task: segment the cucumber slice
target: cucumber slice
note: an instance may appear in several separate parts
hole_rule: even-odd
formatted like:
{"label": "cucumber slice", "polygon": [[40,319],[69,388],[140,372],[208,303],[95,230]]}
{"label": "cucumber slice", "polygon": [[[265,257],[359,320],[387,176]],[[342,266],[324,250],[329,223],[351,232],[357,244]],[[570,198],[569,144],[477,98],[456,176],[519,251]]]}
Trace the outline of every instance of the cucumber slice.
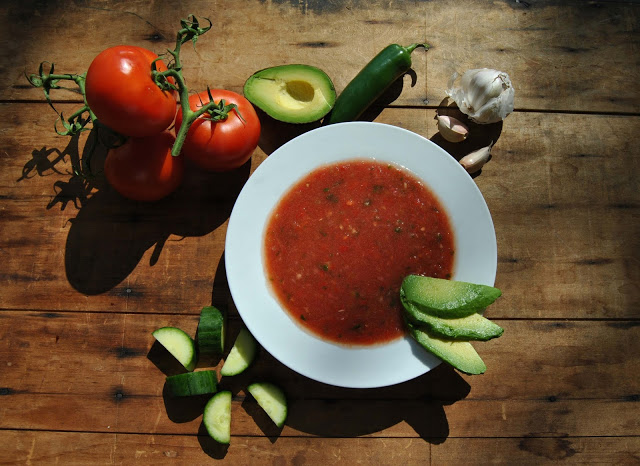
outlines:
{"label": "cucumber slice", "polygon": [[152,334],[159,343],[170,353],[189,371],[194,371],[197,360],[194,340],[185,332],[179,328],[171,327],[163,327],[154,331]]}
{"label": "cucumber slice", "polygon": [[204,354],[215,355],[222,354],[224,349],[226,328],[226,319],[223,313],[215,307],[211,306],[207,306],[202,309],[196,335],[196,341],[199,354]]}
{"label": "cucumber slice", "polygon": [[244,371],[251,363],[254,359],[257,352],[258,345],[256,340],[246,328],[243,328],[239,333],[234,344],[227,357],[220,371],[222,376],[230,376],[237,375]]}
{"label": "cucumber slice", "polygon": [[439,318],[426,313],[408,301],[401,299],[403,305],[406,312],[406,317],[417,325],[426,327],[433,336],[437,337],[458,339],[465,340],[477,340],[486,341],[501,336],[505,330],[480,314],[475,313],[465,317],[457,318]]}
{"label": "cucumber slice", "polygon": [[206,429],[210,436],[219,443],[226,444],[230,443],[231,406],[232,396],[231,391],[222,391],[215,394],[207,403],[204,409],[203,422]]}
{"label": "cucumber slice", "polygon": [[439,358],[461,371],[471,375],[481,374],[486,371],[486,366],[471,344],[467,341],[459,341],[448,339],[438,338],[424,329],[413,325],[407,321],[407,326],[412,337],[423,347]]}
{"label": "cucumber slice", "polygon": [[265,382],[258,382],[250,384],[247,388],[249,392],[256,400],[262,408],[278,427],[282,427],[286,420],[288,412],[287,401],[283,391],[277,386],[271,383]]}
{"label": "cucumber slice", "polygon": [[216,372],[212,370],[204,370],[202,371],[190,372],[166,377],[166,381],[170,394],[176,397],[200,395],[207,394],[216,393],[217,389],[217,381]]}

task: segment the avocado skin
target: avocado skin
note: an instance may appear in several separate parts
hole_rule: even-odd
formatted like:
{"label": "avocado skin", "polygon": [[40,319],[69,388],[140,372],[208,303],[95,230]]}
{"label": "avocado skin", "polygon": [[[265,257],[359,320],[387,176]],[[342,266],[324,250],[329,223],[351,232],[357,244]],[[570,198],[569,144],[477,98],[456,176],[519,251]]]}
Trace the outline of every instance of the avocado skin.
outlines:
{"label": "avocado skin", "polygon": [[254,105],[276,120],[288,123],[301,124],[314,122],[323,118],[333,107],[337,96],[333,82],[325,72],[315,66],[300,64],[288,64],[263,69],[256,72],[248,78],[244,85],[243,91],[246,98]]}
{"label": "avocado skin", "polygon": [[472,375],[483,374],[486,370],[486,365],[469,342],[450,339],[446,339],[437,337],[424,328],[416,326],[409,322],[405,321],[411,336],[425,349],[460,371]]}
{"label": "avocado skin", "polygon": [[422,311],[410,302],[401,298],[402,303],[411,322],[419,326],[425,327],[435,336],[454,339],[487,341],[503,335],[504,329],[478,313],[475,313],[465,317],[448,319],[436,317]]}
{"label": "avocado skin", "polygon": [[501,295],[501,291],[495,287],[459,281],[414,275],[408,275],[403,281],[400,291],[401,300],[411,303],[421,311],[432,316],[449,319],[466,317],[476,313],[491,304]]}

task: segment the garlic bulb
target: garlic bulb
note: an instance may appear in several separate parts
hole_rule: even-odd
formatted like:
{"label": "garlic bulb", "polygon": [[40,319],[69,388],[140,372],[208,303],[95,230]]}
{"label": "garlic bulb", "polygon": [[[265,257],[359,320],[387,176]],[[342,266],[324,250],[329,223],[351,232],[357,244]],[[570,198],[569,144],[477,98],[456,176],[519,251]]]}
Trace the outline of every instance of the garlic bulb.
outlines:
{"label": "garlic bulb", "polygon": [[461,77],[459,86],[455,86],[456,82],[460,76],[456,73],[453,74],[448,84],[447,94],[455,101],[461,111],[476,123],[485,124],[494,123],[502,120],[514,110],[514,88],[507,73],[491,69],[484,68],[468,70]]}
{"label": "garlic bulb", "polygon": [[436,115],[437,124],[438,130],[444,139],[450,142],[460,142],[466,139],[469,133],[469,128],[457,119],[453,117],[442,115]]}
{"label": "garlic bulb", "polygon": [[467,172],[471,174],[479,171],[490,158],[491,154],[491,149],[493,145],[493,141],[489,146],[481,148],[472,152],[460,159],[459,163],[464,167]]}

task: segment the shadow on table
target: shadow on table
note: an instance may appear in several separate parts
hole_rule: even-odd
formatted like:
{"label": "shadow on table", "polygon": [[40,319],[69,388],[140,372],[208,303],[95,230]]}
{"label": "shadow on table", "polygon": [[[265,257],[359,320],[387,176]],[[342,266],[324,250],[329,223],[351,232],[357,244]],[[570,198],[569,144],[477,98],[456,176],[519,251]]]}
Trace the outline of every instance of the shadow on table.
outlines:
{"label": "shadow on table", "polygon": [[282,364],[261,347],[254,363],[247,371],[237,376],[222,379],[223,389],[229,390],[236,396],[244,396],[242,407],[253,420],[263,434],[273,443],[277,441],[282,432],[245,390],[249,383],[259,381],[272,382],[283,389],[288,400],[288,416],[285,427],[314,436],[332,438],[347,438],[378,434],[398,424],[405,422],[424,440],[433,443],[443,443],[449,435],[449,426],[444,408],[467,397],[471,387],[460,374],[447,364],[441,364],[429,372],[412,380],[392,386],[367,389],[348,389],[320,383],[299,374]]}
{"label": "shadow on table", "polygon": [[197,435],[199,443],[203,451],[212,458],[217,459],[224,459],[228,451],[229,445],[219,443],[212,438],[208,433],[203,423],[201,423]]}
{"label": "shadow on table", "polygon": [[[304,400],[304,393],[295,393],[294,397],[301,397],[301,402],[294,399],[287,425],[302,432],[323,437],[357,437],[381,432],[403,422],[411,426],[420,437],[432,443],[443,443],[449,435],[449,427],[444,408],[466,397],[470,390],[469,384],[452,368],[444,363],[430,372],[413,380],[395,386],[376,389],[341,389],[333,386],[319,400]],[[296,404],[310,407],[309,411],[296,409]]]}
{"label": "shadow on table", "polygon": [[[91,176],[60,171],[57,164],[70,162],[77,168],[85,156],[82,152],[97,135],[93,129],[82,149],[78,136],[71,137],[67,146],[63,150],[42,148],[32,152],[31,159],[24,166],[19,181],[35,176],[68,175],[67,181],[58,180],[53,183],[55,194],[47,209],[59,206],[63,211],[70,202],[78,209],[76,216],[69,220],[70,225],[65,248],[65,269],[68,281],[77,290],[90,296],[110,291],[124,280],[134,269],[147,251],[151,249],[150,266],[156,263],[167,240],[173,235],[179,237],[205,236],[227,221],[237,197],[249,176],[251,165],[250,161],[237,169],[222,173],[206,172],[185,161],[185,173],[183,183],[174,193],[157,202],[136,202],[124,198],[109,186],[101,172],[107,151],[100,143],[91,158]],[[130,289],[122,293],[132,293]]]}
{"label": "shadow on table", "polygon": [[[500,137],[503,125],[502,121],[490,124],[479,124],[472,121],[464,114],[460,111],[456,104],[445,98],[440,103],[437,110],[437,114],[440,115],[453,117],[459,120],[469,128],[469,135],[467,139],[458,143],[453,143],[446,140],[437,132],[429,139],[445,150],[458,161],[470,153],[474,151],[490,145],[495,145]],[[481,174],[482,169],[472,174],[473,179]]]}

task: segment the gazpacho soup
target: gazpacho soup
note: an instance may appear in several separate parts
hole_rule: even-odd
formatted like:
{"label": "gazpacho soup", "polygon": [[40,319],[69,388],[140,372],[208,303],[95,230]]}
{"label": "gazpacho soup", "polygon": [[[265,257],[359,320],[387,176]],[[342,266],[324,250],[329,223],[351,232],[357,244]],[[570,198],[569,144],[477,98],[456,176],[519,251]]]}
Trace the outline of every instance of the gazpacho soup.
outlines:
{"label": "gazpacho soup", "polygon": [[449,279],[453,273],[454,253],[454,236],[446,213],[435,196],[419,179],[402,167],[369,159],[356,159],[323,166],[311,172],[293,186],[276,205],[267,222],[264,238],[264,255],[266,275],[275,296],[293,320],[319,338],[344,345],[369,345],[389,342],[404,335],[404,329],[399,291],[403,278],[410,273]]}

